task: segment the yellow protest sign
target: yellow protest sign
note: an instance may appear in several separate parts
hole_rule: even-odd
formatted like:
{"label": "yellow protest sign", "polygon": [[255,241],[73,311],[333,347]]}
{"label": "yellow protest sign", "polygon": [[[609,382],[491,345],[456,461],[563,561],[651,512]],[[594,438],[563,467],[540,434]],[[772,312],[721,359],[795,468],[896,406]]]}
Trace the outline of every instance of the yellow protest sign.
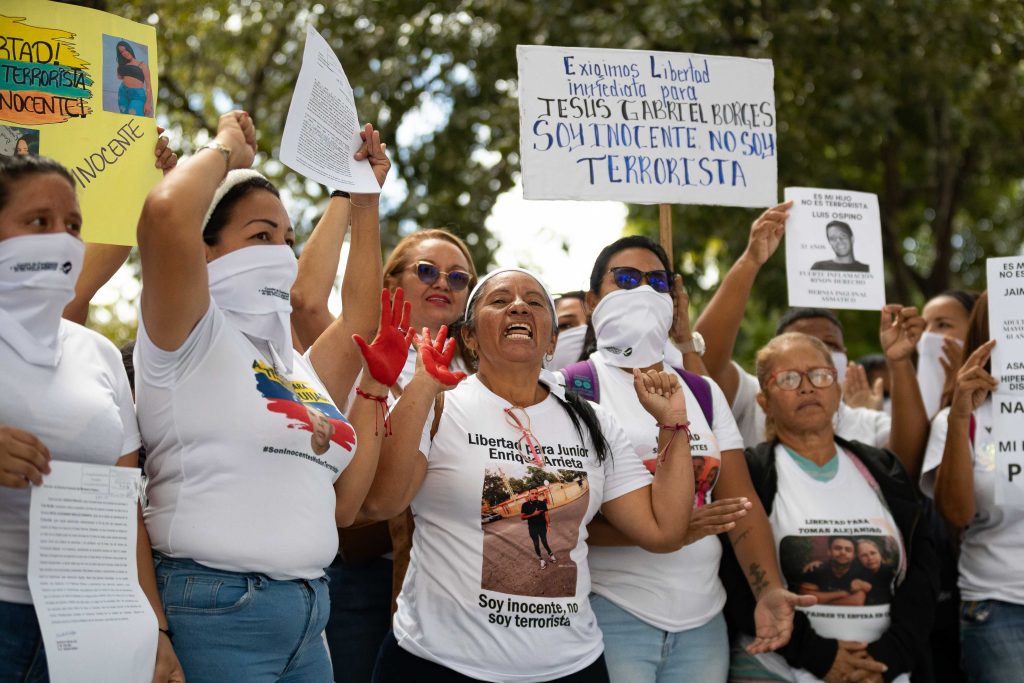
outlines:
{"label": "yellow protest sign", "polygon": [[156,29],[103,12],[44,0],[3,0],[0,4],[0,155],[37,154],[54,158],[64,164],[73,174],[84,219],[83,236],[86,241],[128,245],[135,244],[136,223],[147,192],[162,176],[154,166],[153,151],[158,137],[154,115],[158,87]]}

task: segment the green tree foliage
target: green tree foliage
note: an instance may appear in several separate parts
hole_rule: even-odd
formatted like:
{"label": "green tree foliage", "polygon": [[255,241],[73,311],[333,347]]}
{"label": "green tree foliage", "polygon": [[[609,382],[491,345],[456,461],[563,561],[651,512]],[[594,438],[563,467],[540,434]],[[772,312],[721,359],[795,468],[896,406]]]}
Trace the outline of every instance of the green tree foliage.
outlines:
{"label": "green tree foliage", "polygon": [[[890,299],[915,303],[950,286],[984,287],[984,257],[1018,252],[1022,238],[1024,160],[1019,112],[1024,110],[1024,4],[1014,0],[792,0],[719,0],[699,3],[659,0],[521,2],[517,0],[294,2],[283,0],[214,0],[202,3],[166,0],[91,2],[126,17],[155,24],[159,34],[160,109],[191,150],[213,131],[218,113],[235,106],[251,111],[260,129],[263,170],[308,207],[298,228],[308,230],[324,191],[274,161],[301,57],[305,26],[312,22],[335,47],[355,88],[360,114],[383,129],[396,161],[395,180],[408,190],[398,204],[386,208],[385,248],[417,226],[448,226],[468,240],[479,268],[487,266],[496,245],[483,226],[497,196],[513,185],[519,169],[515,45],[545,44],[665,50],[766,58],[774,60],[778,115],[780,187],[797,184],[878,192],[881,203]],[[675,258],[688,279],[693,301],[698,308],[745,245],[748,226],[758,212],[712,207],[674,207]],[[779,254],[763,269],[745,332],[760,340],[786,299],[783,260]],[[844,314],[853,353],[876,346],[877,315]],[[629,229],[656,234],[657,209],[634,207]],[[404,122],[409,133],[399,146],[393,141]]]}

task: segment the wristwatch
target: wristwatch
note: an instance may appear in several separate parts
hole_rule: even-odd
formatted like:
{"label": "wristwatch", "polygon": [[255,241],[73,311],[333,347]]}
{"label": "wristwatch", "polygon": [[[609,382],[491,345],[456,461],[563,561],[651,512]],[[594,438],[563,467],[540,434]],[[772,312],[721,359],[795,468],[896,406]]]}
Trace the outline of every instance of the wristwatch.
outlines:
{"label": "wristwatch", "polygon": [[681,342],[675,344],[679,351],[684,354],[689,353],[695,353],[702,357],[704,354],[706,346],[703,336],[698,332],[693,332],[689,341]]}

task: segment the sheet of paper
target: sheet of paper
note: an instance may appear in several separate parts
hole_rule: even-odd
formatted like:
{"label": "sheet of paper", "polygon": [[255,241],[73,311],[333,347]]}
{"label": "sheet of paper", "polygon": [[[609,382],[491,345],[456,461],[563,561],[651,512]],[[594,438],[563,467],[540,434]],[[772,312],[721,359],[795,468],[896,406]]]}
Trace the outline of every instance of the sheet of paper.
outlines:
{"label": "sheet of paper", "polygon": [[1024,405],[1024,256],[1011,257],[987,259],[987,278],[989,330],[990,338],[997,341],[991,355],[991,374],[1000,382],[993,396],[993,420],[996,449],[996,504],[1011,506],[1024,506]]}
{"label": "sheet of paper", "polygon": [[139,585],[136,559],[137,509],[141,476],[138,469],[55,461],[42,486],[32,488],[28,579],[45,647],[51,683],[75,683],[120,681],[150,683],[153,674],[158,636],[156,616]]}
{"label": "sheet of paper", "polygon": [[367,160],[357,161],[352,158],[362,143],[359,133],[361,129],[351,87],[340,62],[328,43],[313,27],[309,27],[300,71],[288,112],[280,150],[280,160],[292,169],[321,184],[350,192],[377,193],[381,190]]}
{"label": "sheet of paper", "polygon": [[885,303],[884,268],[880,219],[877,196],[869,193],[827,189],[791,187],[785,189],[785,199],[794,201],[786,227],[786,266],[790,306],[864,310],[881,310]]}
{"label": "sheet of paper", "polygon": [[666,203],[766,207],[777,202],[777,145],[773,63],[769,60],[654,51],[523,45],[517,47],[520,118],[520,149],[524,195],[528,199],[615,200],[636,203]]}

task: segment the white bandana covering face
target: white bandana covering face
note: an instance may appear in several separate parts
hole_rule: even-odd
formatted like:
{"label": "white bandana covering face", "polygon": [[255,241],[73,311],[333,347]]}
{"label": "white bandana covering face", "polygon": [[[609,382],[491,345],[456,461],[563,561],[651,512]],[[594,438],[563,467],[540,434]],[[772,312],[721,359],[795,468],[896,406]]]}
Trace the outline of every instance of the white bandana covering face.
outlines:
{"label": "white bandana covering face", "polygon": [[240,331],[252,337],[268,342],[272,352],[283,365],[287,373],[291,371],[293,358],[290,319],[290,290],[297,276],[297,261],[290,247],[283,245],[257,245],[236,250],[218,258],[208,264],[208,273],[210,293],[217,305]]}
{"label": "white bandana covering face", "polygon": [[663,360],[665,343],[673,320],[673,302],[669,295],[656,292],[648,285],[643,285],[631,290],[616,290],[606,295],[594,309],[592,319],[597,341],[597,351],[609,364],[623,368],[647,367]]}
{"label": "white bandana covering face", "polygon": [[[945,371],[939,359],[944,358],[943,347],[946,336],[925,331],[917,343],[918,360],[917,377],[927,416],[931,419],[940,409],[942,391],[945,383]],[[955,342],[962,347],[964,341],[954,338]]]}
{"label": "white bandana covering face", "polygon": [[84,243],[65,232],[55,234],[29,235],[9,238],[0,242],[0,338],[12,346],[25,361],[37,365],[56,367],[61,357],[59,334],[61,317],[64,307],[73,299],[75,285],[81,270],[84,254]]}
{"label": "white bandana covering face", "polygon": [[559,370],[577,361],[582,353],[587,327],[586,323],[561,331],[558,335],[552,360],[545,363],[545,367],[552,370]]}

